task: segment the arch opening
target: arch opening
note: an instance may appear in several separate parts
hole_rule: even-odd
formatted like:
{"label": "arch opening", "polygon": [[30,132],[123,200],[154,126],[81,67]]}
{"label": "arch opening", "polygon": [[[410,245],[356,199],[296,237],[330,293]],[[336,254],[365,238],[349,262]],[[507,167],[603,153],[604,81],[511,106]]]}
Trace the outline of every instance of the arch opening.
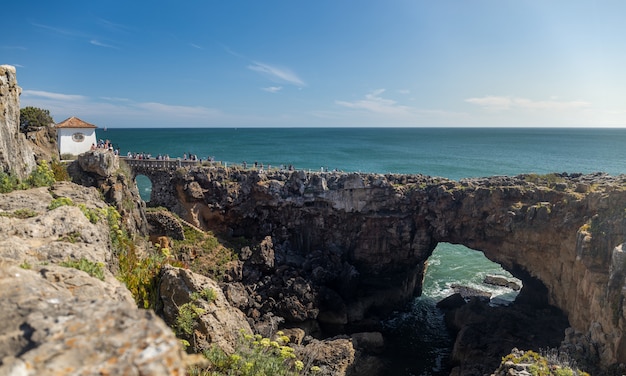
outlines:
{"label": "arch opening", "polygon": [[138,174],[135,179],[140,196],[143,201],[148,202],[150,201],[151,197],[152,188],[153,186],[151,181],[146,175]]}
{"label": "arch opening", "polygon": [[465,300],[477,297],[493,306],[505,306],[514,302],[523,286],[523,282],[504,269],[498,264],[488,259],[482,251],[472,249],[459,244],[439,243],[427,261],[423,284],[422,296],[431,298],[438,301],[456,293],[462,295]]}
{"label": "arch opening", "polygon": [[[487,259],[482,251],[475,250],[462,245],[447,243],[439,243],[428,259],[422,287],[422,295],[418,297],[401,312],[393,313],[384,323],[384,333],[388,341],[389,353],[393,354],[394,360],[391,365],[393,374],[402,375],[420,374],[439,375],[449,375],[454,362],[453,350],[456,334],[456,330],[450,328],[450,313],[446,314],[446,310],[438,307],[439,302],[458,292],[468,301],[474,299],[495,309],[508,307],[514,302],[522,286],[522,282],[504,269],[498,264]],[[519,288],[513,288],[484,282],[487,276],[498,276],[505,280],[518,284]]]}

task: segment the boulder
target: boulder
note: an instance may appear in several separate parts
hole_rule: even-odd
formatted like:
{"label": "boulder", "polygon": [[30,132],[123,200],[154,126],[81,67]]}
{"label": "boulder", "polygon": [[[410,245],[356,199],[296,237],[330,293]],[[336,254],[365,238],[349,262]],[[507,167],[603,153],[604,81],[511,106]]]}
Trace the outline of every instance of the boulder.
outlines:
{"label": "boulder", "polygon": [[[0,265],[0,314],[3,324],[0,328],[0,375],[40,375],[45,374],[68,375],[185,375],[184,362],[178,340],[164,322],[151,311],[137,309],[131,301],[113,299],[105,292],[101,283],[83,272],[65,274],[60,266],[47,269],[27,270],[11,265]],[[56,273],[53,279],[49,274]]]}
{"label": "boulder", "polygon": [[520,291],[521,287],[519,283],[506,277],[498,275],[486,275],[483,281],[486,285],[487,284],[509,288],[515,291]]}
{"label": "boulder", "polygon": [[[208,349],[211,345],[215,345],[228,353],[232,353],[235,349],[241,334],[251,334],[252,330],[244,314],[229,304],[222,290],[216,282],[209,278],[192,272],[190,270],[167,266],[162,269],[159,290],[160,297],[163,302],[163,314],[166,321],[172,326],[176,326],[176,319],[183,305],[189,303],[200,309],[198,317],[194,321],[192,334],[187,336],[188,340],[196,352]],[[211,290],[214,298],[209,301],[205,299],[194,299],[193,293],[202,294],[203,290]]]}
{"label": "boulder", "polygon": [[303,359],[304,363],[320,367],[320,371],[315,375],[332,376],[344,376],[350,367],[354,363],[355,357],[355,350],[351,340],[343,338],[335,338],[337,339],[317,340],[313,340],[303,348],[296,349],[296,353],[299,359]]}
{"label": "boulder", "polygon": [[83,171],[96,174],[103,178],[111,176],[119,169],[119,159],[115,154],[107,150],[97,149],[80,154],[77,159],[78,162]]}

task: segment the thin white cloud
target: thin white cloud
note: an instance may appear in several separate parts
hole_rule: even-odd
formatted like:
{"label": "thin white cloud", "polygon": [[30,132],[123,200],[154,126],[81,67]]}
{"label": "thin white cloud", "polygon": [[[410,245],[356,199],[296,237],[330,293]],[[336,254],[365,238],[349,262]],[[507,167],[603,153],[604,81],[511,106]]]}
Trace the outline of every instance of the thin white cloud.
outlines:
{"label": "thin white cloud", "polygon": [[154,113],[158,113],[167,114],[184,117],[193,117],[215,115],[221,112],[218,110],[200,106],[189,106],[171,105],[154,102],[135,103],[134,107],[144,109]]}
{"label": "thin white cloud", "polygon": [[107,48],[118,49],[118,47],[108,44],[106,44],[95,39],[91,39],[89,43],[96,46],[103,47]]}
{"label": "thin white cloud", "polygon": [[385,89],[378,89],[366,94],[365,99],[350,102],[346,101],[335,101],[335,103],[341,106],[353,109],[365,110],[370,112],[384,114],[409,114],[411,111],[411,107],[400,105],[395,101],[381,97],[381,94],[385,92]]}
{"label": "thin white cloud", "polygon": [[272,86],[268,87],[262,88],[262,90],[272,93],[276,93],[282,90],[284,88],[281,86]]}
{"label": "thin white cloud", "polygon": [[198,49],[203,50],[204,48],[199,45],[198,45],[194,43],[189,43],[190,46],[196,49]]}
{"label": "thin white cloud", "polygon": [[22,96],[29,97],[37,97],[51,100],[62,101],[81,101],[86,99],[86,97],[79,95],[66,94],[34,90],[25,90],[22,92]]}
{"label": "thin white cloud", "polygon": [[301,87],[306,86],[303,80],[298,77],[295,73],[288,69],[274,66],[263,63],[258,62],[254,62],[248,66],[249,69],[263,74],[269,77],[270,79],[291,84],[295,86]]}
{"label": "thin white cloud", "polygon": [[98,22],[98,23],[105,28],[112,31],[117,32],[121,32],[126,33],[130,31],[132,29],[125,25],[116,23],[106,19],[100,18],[99,17]]}
{"label": "thin white cloud", "polygon": [[30,23],[34,26],[43,29],[51,31],[55,33],[68,36],[85,37],[85,34],[81,32],[69,29],[66,29],[47,25],[36,23]]}
{"label": "thin white cloud", "polygon": [[183,120],[185,124],[196,125],[206,125],[217,119],[224,119],[228,117],[219,110],[201,106],[189,106],[173,105],[155,102],[136,102],[126,98],[118,98],[108,97],[92,98],[81,95],[72,95],[36,90],[24,90],[20,101],[22,106],[31,106],[48,109],[56,120],[63,119],[73,116],[78,116],[86,120],[91,118],[96,125],[98,119],[112,119],[119,124],[154,124],[156,118],[165,125],[177,124]]}
{"label": "thin white cloud", "polygon": [[3,45],[5,46],[0,46],[0,49],[9,50],[27,50],[27,48],[22,46],[13,46]]}
{"label": "thin white cloud", "polygon": [[107,101],[118,102],[129,102],[131,101],[127,98],[115,97],[99,97],[102,99]]}
{"label": "thin white cloud", "polygon": [[591,106],[590,102],[580,101],[559,101],[554,99],[542,101],[538,101],[525,98],[512,97],[506,96],[485,96],[465,99],[465,102],[479,106],[488,111],[503,111],[517,109],[536,111],[559,111],[575,109],[584,109]]}

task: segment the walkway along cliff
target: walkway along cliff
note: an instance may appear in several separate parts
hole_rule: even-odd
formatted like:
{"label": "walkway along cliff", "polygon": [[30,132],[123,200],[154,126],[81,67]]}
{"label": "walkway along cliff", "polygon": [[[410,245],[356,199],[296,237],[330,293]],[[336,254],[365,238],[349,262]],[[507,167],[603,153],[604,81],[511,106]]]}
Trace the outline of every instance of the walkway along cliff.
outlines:
{"label": "walkway along cliff", "polygon": [[271,239],[274,254],[270,255],[265,278],[280,270],[281,265],[296,266],[307,272],[316,294],[317,308],[305,315],[297,315],[287,296],[276,296],[279,313],[290,322],[313,320],[322,324],[345,326],[356,325],[399,306],[420,293],[425,264],[438,242],[458,243],[480,251],[524,282],[521,296],[558,307],[566,314],[572,329],[569,335],[585,339],[585,346],[592,347],[604,366],[626,361],[626,329],[624,309],[626,262],[623,246],[626,239],[626,176],[565,174],[527,175],[454,181],[418,175],[387,175],[348,173],[318,173],[272,171],[263,173],[235,168],[193,167],[142,171],[153,183],[150,205],[166,207],[199,227],[250,239]]}

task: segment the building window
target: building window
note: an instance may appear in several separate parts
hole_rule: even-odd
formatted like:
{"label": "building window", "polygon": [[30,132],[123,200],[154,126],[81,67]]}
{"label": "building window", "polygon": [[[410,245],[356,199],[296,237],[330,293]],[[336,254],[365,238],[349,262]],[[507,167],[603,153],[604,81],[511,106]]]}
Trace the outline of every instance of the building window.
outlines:
{"label": "building window", "polygon": [[85,140],[85,136],[83,133],[79,132],[72,134],[72,140],[76,142],[82,142]]}

